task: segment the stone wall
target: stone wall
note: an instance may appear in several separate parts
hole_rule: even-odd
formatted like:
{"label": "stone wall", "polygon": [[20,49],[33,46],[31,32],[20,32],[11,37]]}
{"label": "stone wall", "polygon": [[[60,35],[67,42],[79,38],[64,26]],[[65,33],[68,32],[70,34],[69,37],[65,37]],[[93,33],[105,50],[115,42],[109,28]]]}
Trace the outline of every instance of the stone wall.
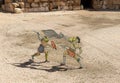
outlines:
{"label": "stone wall", "polygon": [[[84,9],[84,7],[81,3],[80,4],[81,0],[5,0],[5,4],[1,6],[3,7],[2,8],[4,11],[17,13],[24,12],[44,12],[53,11],[68,10],[75,10]],[[120,8],[120,0],[92,0],[92,3],[93,9],[98,9],[96,10],[103,9],[108,9],[119,10]]]}
{"label": "stone wall", "polygon": [[28,12],[37,12],[35,11],[39,12],[37,11],[43,12],[41,11],[45,12],[49,11],[64,10],[71,10],[80,9],[80,2],[79,1],[81,0],[27,0],[25,3],[25,11]]}
{"label": "stone wall", "polygon": [[11,12],[18,13],[24,12],[24,2],[21,0],[22,1],[19,0],[19,1],[5,0],[5,4],[2,5],[2,10],[7,12]]}
{"label": "stone wall", "polygon": [[22,0],[24,1],[20,0],[15,1],[17,0],[13,1],[14,0],[5,0],[5,4],[3,6],[2,4],[2,9],[5,11],[11,12],[15,12],[16,13],[21,11],[22,12],[46,12],[51,11],[66,10],[76,10],[80,9],[80,0]]}
{"label": "stone wall", "polygon": [[116,10],[120,9],[120,0],[93,0],[93,8],[96,9],[111,9]]}

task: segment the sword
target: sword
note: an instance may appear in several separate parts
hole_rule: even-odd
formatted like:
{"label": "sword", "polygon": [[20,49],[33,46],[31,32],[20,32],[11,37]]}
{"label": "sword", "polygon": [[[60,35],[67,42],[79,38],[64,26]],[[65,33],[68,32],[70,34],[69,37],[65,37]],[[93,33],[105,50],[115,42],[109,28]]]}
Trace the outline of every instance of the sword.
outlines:
{"label": "sword", "polygon": [[35,32],[37,35],[39,40],[41,41],[42,38],[40,37],[40,33],[36,31],[32,31]]}

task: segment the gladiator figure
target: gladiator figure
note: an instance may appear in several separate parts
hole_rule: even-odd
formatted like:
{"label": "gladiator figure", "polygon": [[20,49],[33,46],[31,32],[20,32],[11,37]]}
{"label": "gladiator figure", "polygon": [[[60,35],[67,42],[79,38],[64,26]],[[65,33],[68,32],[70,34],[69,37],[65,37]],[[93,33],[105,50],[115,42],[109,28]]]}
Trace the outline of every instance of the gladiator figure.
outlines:
{"label": "gladiator figure", "polygon": [[80,60],[80,58],[83,58],[79,55],[83,52],[82,51],[80,44],[80,39],[77,35],[77,37],[72,37],[68,38],[69,43],[70,41],[71,46],[67,47],[65,47],[65,49],[63,53],[63,63],[62,61],[61,65],[66,65],[66,55],[68,55],[72,57],[78,62],[80,66],[79,67],[80,70],[82,67]]}
{"label": "gladiator figure", "polygon": [[55,44],[54,41],[51,41],[51,45],[47,42],[49,42],[49,40],[47,36],[41,37],[40,38],[40,34],[37,32],[36,32],[38,36],[38,38],[40,41],[41,42],[38,48],[36,53],[32,55],[32,59],[34,62],[34,57],[37,56],[38,56],[42,53],[46,54],[45,55],[45,62],[48,62],[48,50],[44,49],[48,46],[54,49],[57,49]]}

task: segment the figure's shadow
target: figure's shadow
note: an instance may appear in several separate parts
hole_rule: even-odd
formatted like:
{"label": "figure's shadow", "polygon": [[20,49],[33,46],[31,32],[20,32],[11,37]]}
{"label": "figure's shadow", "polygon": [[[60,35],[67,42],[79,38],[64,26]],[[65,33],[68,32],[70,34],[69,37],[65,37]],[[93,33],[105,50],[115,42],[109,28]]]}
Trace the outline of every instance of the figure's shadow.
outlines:
{"label": "figure's shadow", "polygon": [[30,60],[22,63],[13,63],[12,65],[19,67],[26,68],[27,68],[27,66],[32,64],[33,62],[34,61]]}
{"label": "figure's shadow", "polygon": [[41,62],[37,63],[39,62],[34,62],[31,60],[30,60],[22,63],[14,63],[11,65],[18,67],[24,68],[28,68],[38,70],[43,70],[49,72],[63,71],[72,70],[79,69],[77,68],[70,68],[63,66],[59,65],[53,66],[49,67],[51,66],[45,66],[41,64],[46,62]]}

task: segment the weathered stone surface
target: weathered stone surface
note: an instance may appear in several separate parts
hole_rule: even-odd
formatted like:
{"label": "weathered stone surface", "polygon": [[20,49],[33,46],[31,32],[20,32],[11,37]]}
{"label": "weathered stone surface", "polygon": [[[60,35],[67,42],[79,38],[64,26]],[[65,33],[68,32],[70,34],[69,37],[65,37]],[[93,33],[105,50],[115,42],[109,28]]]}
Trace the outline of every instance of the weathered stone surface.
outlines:
{"label": "weathered stone surface", "polygon": [[28,3],[30,3],[34,2],[34,0],[27,0]]}
{"label": "weathered stone surface", "polygon": [[18,3],[20,7],[20,8],[24,8],[25,4],[24,6],[24,2],[18,2]]}
{"label": "weathered stone surface", "polygon": [[22,9],[18,8],[15,8],[14,11],[14,13],[22,13],[23,12]]}
{"label": "weathered stone surface", "polygon": [[5,5],[7,3],[11,3],[13,1],[11,0],[5,0]]}
{"label": "weathered stone surface", "polygon": [[25,3],[25,8],[30,8],[30,3]]}
{"label": "weathered stone surface", "polygon": [[35,3],[36,1],[36,3],[41,1],[39,0],[34,0]]}
{"label": "weathered stone surface", "polygon": [[39,7],[39,4],[37,3],[32,3],[31,6],[32,7],[34,8]]}
{"label": "weathered stone surface", "polygon": [[1,6],[3,11],[5,11],[5,5],[3,5]]}
{"label": "weathered stone surface", "polygon": [[12,3],[12,4],[14,8],[19,7],[19,4],[17,3]]}
{"label": "weathered stone surface", "polygon": [[6,4],[5,5],[5,10],[9,12],[13,12],[14,10],[14,8],[12,4],[10,3]]}
{"label": "weathered stone surface", "polygon": [[97,0],[93,0],[93,8],[96,9],[120,9],[120,0],[103,0],[101,1],[102,0],[95,1]]}

